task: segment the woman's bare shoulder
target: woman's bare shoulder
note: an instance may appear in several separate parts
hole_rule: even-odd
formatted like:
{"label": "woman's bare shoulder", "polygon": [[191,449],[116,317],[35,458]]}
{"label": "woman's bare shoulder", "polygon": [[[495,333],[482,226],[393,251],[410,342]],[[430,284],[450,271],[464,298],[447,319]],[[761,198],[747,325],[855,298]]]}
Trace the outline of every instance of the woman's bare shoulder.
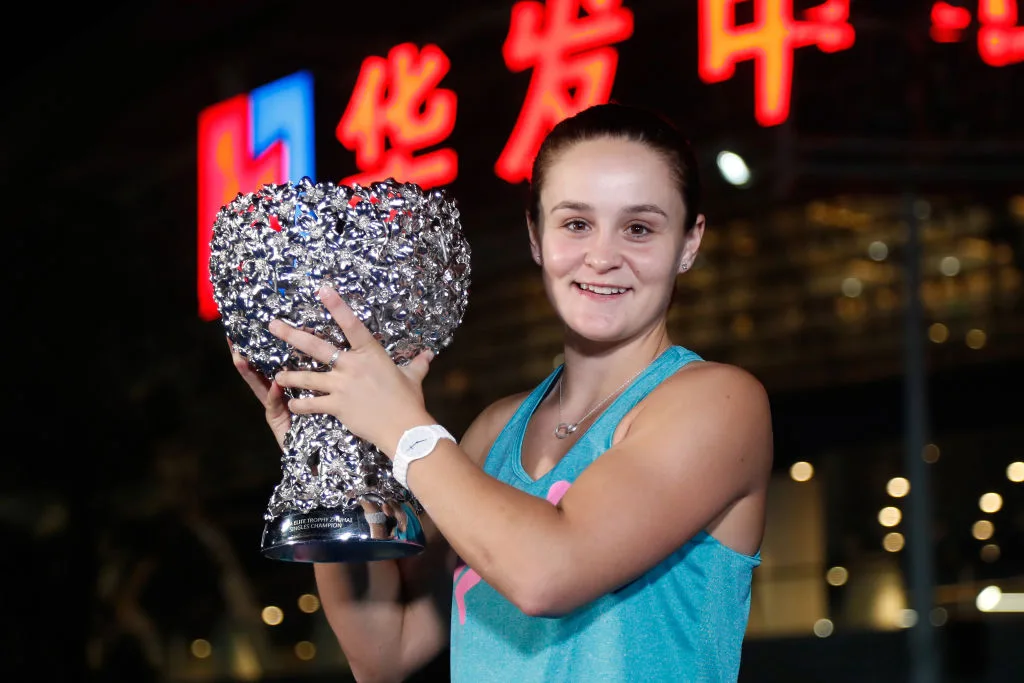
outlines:
{"label": "woman's bare shoulder", "polygon": [[464,434],[460,443],[461,447],[477,465],[482,467],[490,448],[503,428],[511,418],[530,392],[521,392],[500,399],[487,406],[472,422]]}
{"label": "woman's bare shoulder", "polygon": [[770,443],[772,419],[768,394],[761,382],[750,372],[737,366],[709,361],[702,361],[688,364],[661,383],[650,395],[638,404],[623,423],[620,434],[623,438],[649,427],[666,435],[676,430],[688,432],[698,429],[707,433],[718,432],[735,434],[739,424],[761,436],[755,440]]}
{"label": "woman's bare shoulder", "polygon": [[712,387],[751,400],[756,403],[767,402],[767,394],[761,382],[750,372],[738,366],[710,361],[700,361],[688,364],[665,381],[659,389],[663,389],[658,398],[666,400],[676,397],[697,394]]}

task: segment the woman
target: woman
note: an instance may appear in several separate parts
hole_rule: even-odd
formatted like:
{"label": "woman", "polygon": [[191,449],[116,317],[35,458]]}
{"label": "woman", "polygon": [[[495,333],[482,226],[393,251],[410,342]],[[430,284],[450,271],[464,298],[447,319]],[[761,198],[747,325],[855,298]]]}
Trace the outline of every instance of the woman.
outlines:
{"label": "woman", "polygon": [[[390,457],[435,526],[434,541],[448,543],[458,556],[451,596],[451,672],[454,681],[735,681],[748,614],[751,572],[758,563],[772,453],[771,418],[765,391],[751,375],[735,367],[707,362],[668,339],[666,319],[677,275],[691,267],[706,226],[699,209],[699,179],[691,150],[676,130],[653,114],[619,105],[601,105],[561,122],[546,139],[535,160],[527,219],[530,245],[552,303],[565,326],[564,363],[531,392],[502,399],[484,410],[457,444],[445,437],[425,407],[421,387],[431,357],[423,353],[404,368],[397,368],[335,291],[324,290],[320,298],[352,344],[328,372],[281,372],[270,385],[261,384],[239,356],[234,361],[265,404],[268,421],[280,440],[288,425],[288,413],[331,413]],[[424,558],[371,563],[365,595],[354,594],[348,564],[316,565],[315,574],[325,611],[358,680],[399,680],[443,650],[449,630],[433,599],[412,588],[430,582],[412,570]],[[326,364],[336,353],[331,344],[275,320],[271,332]],[[323,395],[284,403],[281,387],[314,389]]]}

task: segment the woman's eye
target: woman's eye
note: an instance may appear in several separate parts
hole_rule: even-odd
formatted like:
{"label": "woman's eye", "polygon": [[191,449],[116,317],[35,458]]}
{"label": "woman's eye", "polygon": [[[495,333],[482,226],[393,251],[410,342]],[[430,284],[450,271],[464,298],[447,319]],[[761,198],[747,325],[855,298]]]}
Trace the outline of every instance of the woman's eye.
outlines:
{"label": "woman's eye", "polygon": [[650,232],[650,230],[646,225],[640,224],[632,224],[627,227],[627,233],[631,236],[637,237],[644,236]]}
{"label": "woman's eye", "polygon": [[565,226],[567,229],[573,232],[577,232],[585,230],[588,226],[584,221],[580,220],[571,220],[566,223]]}

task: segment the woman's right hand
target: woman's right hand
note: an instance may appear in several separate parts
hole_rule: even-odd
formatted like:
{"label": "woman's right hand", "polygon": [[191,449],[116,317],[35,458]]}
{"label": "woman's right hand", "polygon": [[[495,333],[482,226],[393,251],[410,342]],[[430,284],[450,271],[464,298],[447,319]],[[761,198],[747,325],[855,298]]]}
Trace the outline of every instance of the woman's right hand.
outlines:
{"label": "woman's right hand", "polygon": [[284,451],[284,439],[291,425],[291,414],[287,408],[287,400],[281,386],[274,381],[266,379],[262,374],[255,370],[241,354],[234,350],[232,343],[229,338],[227,342],[231,352],[234,366],[264,407],[265,411],[265,418],[280,448]]}

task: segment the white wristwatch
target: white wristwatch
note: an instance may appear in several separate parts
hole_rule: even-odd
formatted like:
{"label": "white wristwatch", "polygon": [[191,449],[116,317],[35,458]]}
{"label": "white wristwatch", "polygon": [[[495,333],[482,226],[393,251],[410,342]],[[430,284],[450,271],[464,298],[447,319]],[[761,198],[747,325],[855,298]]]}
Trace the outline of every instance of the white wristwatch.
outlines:
{"label": "white wristwatch", "polygon": [[455,443],[455,438],[441,425],[434,424],[414,427],[406,431],[400,438],[393,461],[392,469],[394,478],[404,487],[408,487],[406,478],[409,465],[412,461],[423,458],[431,453],[440,439],[448,439]]}

